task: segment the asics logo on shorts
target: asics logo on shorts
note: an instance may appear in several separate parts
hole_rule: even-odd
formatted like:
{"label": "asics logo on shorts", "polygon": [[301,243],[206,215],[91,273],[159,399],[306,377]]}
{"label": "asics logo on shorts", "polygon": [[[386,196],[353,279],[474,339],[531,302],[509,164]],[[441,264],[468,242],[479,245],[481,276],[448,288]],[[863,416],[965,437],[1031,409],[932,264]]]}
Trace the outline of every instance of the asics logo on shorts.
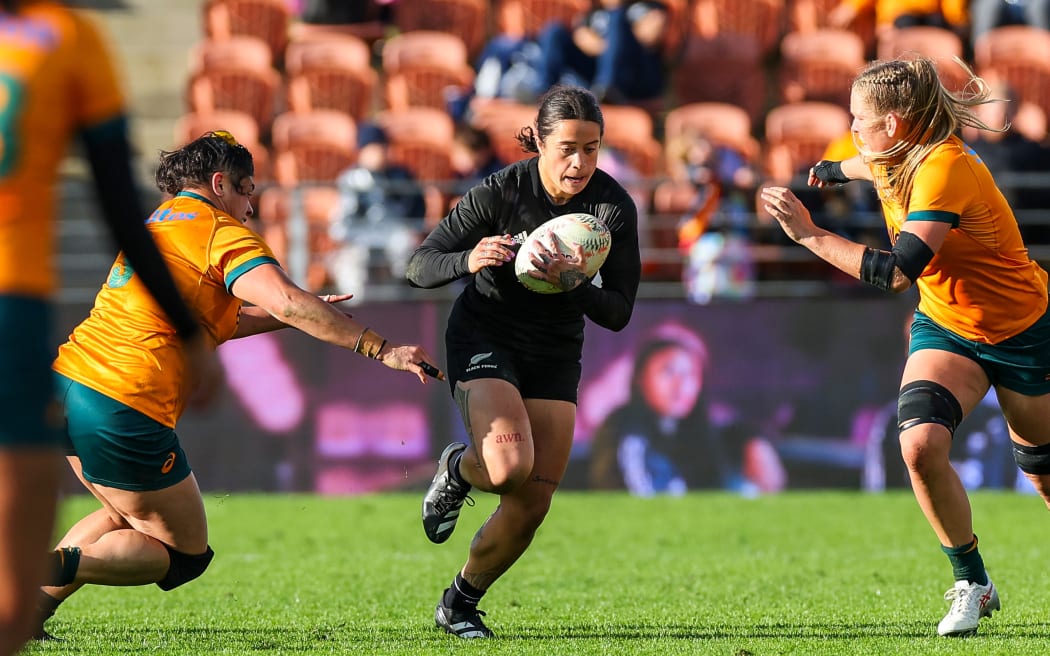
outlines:
{"label": "asics logo on shorts", "polygon": [[165,474],[169,473],[173,468],[176,460],[176,456],[175,452],[170,452],[164,462],[161,468],[161,472]]}
{"label": "asics logo on shorts", "polygon": [[492,352],[485,353],[480,353],[475,355],[470,358],[470,365],[474,366],[478,364],[482,361],[492,356]]}

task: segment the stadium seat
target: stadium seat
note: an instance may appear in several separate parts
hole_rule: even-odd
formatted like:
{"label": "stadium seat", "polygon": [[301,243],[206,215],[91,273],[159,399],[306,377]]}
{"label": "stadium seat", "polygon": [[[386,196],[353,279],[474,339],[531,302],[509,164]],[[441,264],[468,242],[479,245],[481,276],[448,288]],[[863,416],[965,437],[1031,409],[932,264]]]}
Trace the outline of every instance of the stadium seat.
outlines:
{"label": "stadium seat", "polygon": [[287,42],[291,16],[289,5],[285,0],[206,0],[203,6],[204,18],[204,32],[208,38],[220,40],[236,35],[249,35],[261,38],[269,47],[275,62],[282,61]]}
{"label": "stadium seat", "polygon": [[346,113],[333,110],[317,110],[310,112],[285,112],[274,118],[273,131],[274,176],[279,185],[289,186],[304,183],[333,182],[341,172],[353,164],[356,158],[356,124]]}
{"label": "stadium seat", "polygon": [[499,0],[496,17],[498,32],[515,36],[535,36],[550,22],[558,22],[569,25],[590,9],[591,3],[586,0]]}
{"label": "stadium seat", "polygon": [[189,54],[189,72],[194,73],[207,70],[236,68],[265,71],[273,68],[273,55],[268,45],[259,37],[244,35],[236,35],[225,39],[206,39],[198,42],[191,47]]}
{"label": "stadium seat", "polygon": [[273,69],[261,70],[241,68],[216,68],[203,70],[191,75],[187,87],[188,104],[190,111],[205,114],[220,110],[234,110],[246,112],[253,117],[265,139],[274,116],[278,91],[281,81],[280,73]]}
{"label": "stadium seat", "polygon": [[441,185],[453,178],[450,156],[455,127],[451,116],[442,110],[426,107],[411,107],[404,109],[379,111],[374,116],[375,122],[382,127],[389,140],[390,160],[407,168],[423,186],[426,203],[425,219],[432,220],[442,217],[447,209],[447,198]]}
{"label": "stadium seat", "polygon": [[432,31],[445,32],[459,36],[464,42],[471,59],[479,54],[486,40],[490,5],[489,0],[399,0],[395,5],[395,23],[401,33],[417,31]]}
{"label": "stadium seat", "polygon": [[382,66],[384,74],[384,97],[387,109],[400,110],[412,107],[427,107],[445,110],[448,102],[447,93],[448,88],[457,88],[464,94],[473,86],[475,72],[468,62],[467,47],[463,40],[454,34],[432,31],[417,31],[398,34],[386,41],[382,51]]}
{"label": "stadium seat", "polygon": [[691,34],[687,36],[679,63],[672,70],[671,85],[675,96],[680,104],[700,102],[724,102],[740,106],[746,110],[753,121],[760,120],[765,103],[766,81],[762,52],[756,37],[746,35],[718,34],[710,36]]}
{"label": "stadium seat", "polygon": [[711,38],[717,35],[745,36],[756,39],[762,54],[767,55],[774,52],[784,31],[785,13],[784,0],[695,0],[692,9],[691,23],[694,33],[705,38]]}
{"label": "stadium seat", "polygon": [[257,144],[260,138],[259,126],[251,115],[243,111],[231,110],[216,110],[208,113],[186,113],[177,118],[173,132],[174,136],[173,143],[177,146],[184,145],[210,131],[215,130],[225,130],[233,134],[240,143],[249,144]]}
{"label": "stadium seat", "polygon": [[759,145],[752,135],[752,122],[748,112],[741,107],[725,103],[707,102],[682,105],[668,112],[664,121],[664,143],[668,143],[690,132],[701,134],[711,142],[733,148],[748,157],[754,157],[758,154]]}
{"label": "stadium seat", "polygon": [[781,41],[781,63],[779,68],[780,100],[784,103],[797,102],[805,100],[831,102],[848,108],[851,84],[857,73],[865,66],[864,45],[860,37],[851,31],[827,28],[806,32],[790,32]]}
{"label": "stadium seat", "polygon": [[364,40],[348,35],[327,34],[306,37],[290,42],[286,51],[285,65],[287,84],[288,110],[299,112],[327,109],[345,111],[357,122],[365,120],[373,109],[374,93],[378,77],[371,65],[371,50]]}
{"label": "stadium seat", "polygon": [[950,29],[928,26],[915,26],[904,28],[897,28],[885,31],[879,35],[877,43],[877,55],[879,59],[891,59],[912,53],[931,58],[936,62],[942,81],[950,90],[961,90],[969,80],[965,71],[954,59],[958,58],[965,61],[964,43],[961,37]]}
{"label": "stadium seat", "polygon": [[801,102],[776,106],[767,113],[765,124],[765,166],[767,175],[775,184],[787,184],[797,175],[819,161],[827,146],[834,140],[849,131],[851,122],[848,110],[836,104],[817,102]]}
{"label": "stadium seat", "polygon": [[[827,23],[827,17],[834,8],[841,3],[841,0],[789,0],[789,6],[787,12],[787,32],[806,32],[833,27]],[[875,53],[875,15],[873,9],[869,8],[860,12],[848,28],[859,36],[864,44],[866,57]]]}
{"label": "stadium seat", "polygon": [[974,44],[974,60],[976,72],[983,77],[997,77],[1009,84],[1017,93],[1020,100],[1036,103],[1045,113],[1050,114],[1050,31],[1028,26],[1013,25],[993,29],[978,37]]}
{"label": "stadium seat", "polygon": [[486,102],[472,104],[471,124],[487,133],[498,158],[506,164],[534,156],[535,153],[523,151],[516,137],[523,127],[533,125],[537,114],[537,108],[530,104],[522,104],[504,100],[487,100]]}
{"label": "stadium seat", "polygon": [[[329,230],[331,214],[339,201],[339,192],[334,185],[309,185],[292,189],[276,186],[266,188],[259,196],[257,215],[260,221],[262,236],[283,266],[294,277],[303,279],[296,282],[305,282],[304,287],[315,293],[327,287],[330,281],[325,259],[336,248],[336,243],[331,239]],[[304,260],[296,260],[290,250],[289,222],[294,212],[300,212],[305,221],[306,229]]]}
{"label": "stadium seat", "polygon": [[630,166],[642,176],[648,178],[657,175],[663,168],[661,145],[654,137],[652,116],[646,111],[637,107],[625,105],[607,105],[602,108],[605,121],[603,144],[619,150],[625,157]]}

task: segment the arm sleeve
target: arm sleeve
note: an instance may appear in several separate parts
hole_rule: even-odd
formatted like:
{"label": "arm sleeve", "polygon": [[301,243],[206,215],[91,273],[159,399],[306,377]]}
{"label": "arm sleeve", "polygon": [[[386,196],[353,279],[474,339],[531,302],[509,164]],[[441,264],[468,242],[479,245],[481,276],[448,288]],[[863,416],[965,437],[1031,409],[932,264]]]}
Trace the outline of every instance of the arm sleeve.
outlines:
{"label": "arm sleeve", "polygon": [[497,193],[493,188],[484,185],[473,188],[459,201],[449,214],[424,240],[409,259],[406,276],[412,286],[422,288],[433,288],[442,286],[469,274],[468,261],[470,252],[483,237],[492,233],[486,208],[496,206],[500,201]]}
{"label": "arm sleeve", "polygon": [[586,316],[597,324],[609,330],[620,331],[627,325],[631,317],[640,280],[641,270],[637,223],[637,213],[634,203],[622,203],[619,219],[613,232],[613,245],[607,258],[600,270],[601,288],[590,281],[567,293],[569,297]]}
{"label": "arm sleeve", "polygon": [[126,120],[121,117],[84,131],[82,135],[104,219],[118,248],[122,250],[135,271],[166,314],[179,335],[184,340],[194,336],[202,329],[181,297],[161,255],[144,223],[144,213],[131,169],[131,153],[126,130]]}

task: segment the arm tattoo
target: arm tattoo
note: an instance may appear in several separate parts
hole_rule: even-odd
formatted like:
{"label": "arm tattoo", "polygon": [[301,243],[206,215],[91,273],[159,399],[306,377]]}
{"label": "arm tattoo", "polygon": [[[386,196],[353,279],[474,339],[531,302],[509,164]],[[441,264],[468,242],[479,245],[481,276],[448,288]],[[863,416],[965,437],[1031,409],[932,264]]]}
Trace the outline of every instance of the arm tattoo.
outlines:
{"label": "arm tattoo", "polygon": [[559,276],[559,284],[564,291],[570,291],[587,281],[587,276],[583,272],[575,270],[563,271]]}

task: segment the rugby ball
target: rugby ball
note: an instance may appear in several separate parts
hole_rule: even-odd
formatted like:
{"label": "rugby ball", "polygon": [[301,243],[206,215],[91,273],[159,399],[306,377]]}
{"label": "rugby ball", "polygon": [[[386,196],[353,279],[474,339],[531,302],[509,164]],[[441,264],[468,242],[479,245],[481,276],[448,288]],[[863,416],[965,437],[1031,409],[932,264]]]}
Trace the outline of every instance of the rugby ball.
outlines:
{"label": "rugby ball", "polygon": [[612,240],[608,228],[594,216],[586,213],[571,213],[554,218],[541,225],[525,238],[518,251],[515,260],[515,272],[518,279],[524,286],[535,292],[545,294],[561,293],[562,289],[546,281],[531,277],[528,272],[535,269],[532,263],[532,255],[538,252],[541,246],[550,251],[557,251],[564,255],[571,255],[576,245],[582,245],[586,262],[585,271],[589,278],[593,277],[604,262],[610,249]]}

